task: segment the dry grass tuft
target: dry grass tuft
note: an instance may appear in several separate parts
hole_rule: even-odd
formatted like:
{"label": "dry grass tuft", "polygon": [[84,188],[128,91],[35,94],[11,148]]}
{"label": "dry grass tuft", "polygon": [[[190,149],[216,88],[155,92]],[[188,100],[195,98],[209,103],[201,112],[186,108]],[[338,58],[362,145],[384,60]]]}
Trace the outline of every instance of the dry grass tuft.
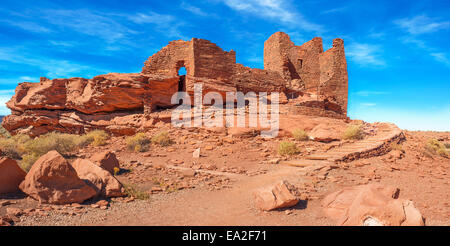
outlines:
{"label": "dry grass tuft", "polygon": [[151,140],[152,144],[157,144],[161,146],[168,146],[172,144],[172,140],[170,139],[169,134],[168,132],[161,132],[153,136]]}
{"label": "dry grass tuft", "polygon": [[353,124],[348,126],[343,135],[343,139],[350,140],[360,140],[364,138],[363,126],[360,124],[353,125]]}
{"label": "dry grass tuft", "polygon": [[300,152],[295,143],[291,142],[284,141],[286,142],[281,142],[278,149],[278,153],[283,156],[291,156],[299,153]]}
{"label": "dry grass tuft", "polygon": [[309,140],[309,136],[308,136],[307,132],[306,132],[303,130],[297,129],[293,131],[292,134],[295,140],[300,141],[307,141]]}
{"label": "dry grass tuft", "polygon": [[425,146],[425,152],[427,152],[431,154],[437,154],[443,157],[444,157],[448,158],[449,156],[450,151],[446,146],[445,144],[441,142],[436,139],[429,139]]}
{"label": "dry grass tuft", "polygon": [[148,151],[149,147],[150,141],[146,135],[145,133],[137,133],[136,135],[128,137],[126,139],[127,148],[130,150],[137,152],[144,152]]}

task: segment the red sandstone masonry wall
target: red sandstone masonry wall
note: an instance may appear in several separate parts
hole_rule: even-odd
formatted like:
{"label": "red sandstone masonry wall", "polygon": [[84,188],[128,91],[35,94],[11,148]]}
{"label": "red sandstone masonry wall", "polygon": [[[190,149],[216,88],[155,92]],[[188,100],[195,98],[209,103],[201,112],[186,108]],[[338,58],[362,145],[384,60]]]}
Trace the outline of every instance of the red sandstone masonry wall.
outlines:
{"label": "red sandstone masonry wall", "polygon": [[332,110],[340,114],[346,115],[347,111],[348,95],[348,83],[347,66],[345,56],[343,40],[339,39],[333,40],[333,46],[329,51],[323,52],[322,38],[315,38],[301,46],[297,46],[292,42],[287,34],[281,32],[277,32],[270,37],[265,43],[264,52],[264,69],[279,72],[286,81],[286,86],[290,93],[295,92],[304,92],[317,95],[322,100],[336,106],[327,110]]}
{"label": "red sandstone masonry wall", "polygon": [[346,58],[345,59],[344,43],[342,39],[335,39],[333,42],[333,47],[320,55],[320,65],[321,69],[320,78],[320,85],[318,93],[323,100],[327,100],[335,102],[341,107],[342,114],[347,115],[348,94],[348,78]]}

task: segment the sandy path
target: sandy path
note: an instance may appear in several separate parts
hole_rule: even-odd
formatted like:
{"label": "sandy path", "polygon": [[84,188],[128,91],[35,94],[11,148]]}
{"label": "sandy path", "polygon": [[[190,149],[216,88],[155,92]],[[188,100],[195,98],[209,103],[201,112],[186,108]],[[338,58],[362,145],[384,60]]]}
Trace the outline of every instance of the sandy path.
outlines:
{"label": "sandy path", "polygon": [[202,189],[189,190],[178,192],[171,196],[153,198],[146,210],[142,212],[139,216],[129,216],[123,215],[119,218],[112,220],[107,219],[102,225],[191,225],[195,226],[200,225],[216,226],[223,225],[307,225],[329,223],[326,219],[321,217],[320,211],[316,209],[312,211],[305,211],[304,204],[300,204],[290,210],[290,215],[284,211],[262,212],[254,207],[253,192],[258,188],[273,184],[282,179],[295,182],[302,177],[297,168],[282,166],[278,166],[266,174],[252,177],[242,176],[237,179],[231,188],[218,191],[209,191]]}

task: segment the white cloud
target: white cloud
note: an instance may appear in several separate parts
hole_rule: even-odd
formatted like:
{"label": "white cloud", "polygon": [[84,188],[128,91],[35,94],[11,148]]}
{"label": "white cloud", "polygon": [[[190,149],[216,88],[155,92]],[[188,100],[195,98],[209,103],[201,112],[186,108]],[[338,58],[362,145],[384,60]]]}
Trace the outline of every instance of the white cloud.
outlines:
{"label": "white cloud", "polygon": [[49,9],[41,11],[41,17],[53,25],[58,27],[63,30],[67,29],[88,35],[101,38],[109,42],[115,42],[136,33],[135,31],[123,25],[106,14],[92,12],[88,10],[52,10]]}
{"label": "white cloud", "polygon": [[39,81],[39,78],[36,78],[28,76],[23,76],[19,78],[21,81],[32,82],[34,81],[35,82]]}
{"label": "white cloud", "polygon": [[329,14],[343,12],[347,10],[349,8],[347,7],[338,7],[340,8],[335,8],[327,10],[321,12],[321,14]]}
{"label": "white cloud", "polygon": [[406,44],[412,44],[422,49],[426,50],[430,50],[430,47],[426,45],[426,43],[424,41],[411,36],[401,37],[401,41]]}
{"label": "white cloud", "polygon": [[425,41],[418,39],[414,36],[410,36],[406,37],[402,37],[401,41],[406,44],[411,44],[424,51],[429,53],[427,55],[431,56],[434,60],[444,64],[448,66],[450,66],[450,60],[446,53],[441,52],[440,50],[432,46],[429,46]]}
{"label": "white cloud", "polygon": [[254,57],[250,57],[246,60],[252,63],[256,63],[263,64],[263,58],[261,57],[256,56]]}
{"label": "white cloud", "polygon": [[0,90],[0,115],[6,115],[10,114],[10,110],[7,108],[5,104],[9,101],[14,94],[16,92],[13,90]]}
{"label": "white cloud", "polygon": [[156,13],[151,11],[144,13],[138,13],[134,15],[128,15],[127,18],[133,22],[137,24],[154,24],[159,31],[164,32],[167,36],[172,37],[184,39],[188,39],[187,37],[183,36],[179,28],[186,24],[182,21],[180,21],[172,15],[167,15]]}
{"label": "white cloud", "polygon": [[421,16],[416,16],[412,18],[405,18],[394,21],[395,25],[396,24],[403,29],[411,34],[416,35],[435,32],[443,29],[447,29],[450,28],[450,21],[438,21],[434,19],[430,18],[425,15],[419,15]]}
{"label": "white cloud", "polygon": [[89,66],[72,62],[67,60],[62,60],[54,59],[43,57],[38,56],[29,51],[25,48],[19,46],[17,47],[0,47],[0,61],[4,61],[23,65],[27,65],[39,68],[40,69],[46,71],[45,76],[52,78],[65,77],[69,77],[78,76],[82,75],[87,77],[91,77],[97,74],[108,72],[106,70],[93,68]]}
{"label": "white cloud", "polygon": [[44,34],[52,32],[52,30],[48,28],[33,22],[23,21],[14,21],[6,20],[8,21],[3,21],[5,22],[12,26],[18,27],[22,29],[30,32],[39,33],[44,33]]}
{"label": "white cloud", "polygon": [[359,91],[355,93],[355,94],[359,96],[366,97],[374,95],[383,95],[388,94],[388,92],[378,91]]}
{"label": "white cloud", "polygon": [[358,64],[362,66],[371,66],[382,67],[386,65],[384,60],[380,56],[381,50],[380,46],[376,45],[367,44],[361,43],[350,43],[346,48],[346,54],[349,58],[349,59]]}
{"label": "white cloud", "polygon": [[372,107],[377,105],[374,103],[361,103],[360,105],[364,107]]}
{"label": "white cloud", "polygon": [[190,12],[196,15],[205,17],[206,16],[210,15],[199,8],[195,6],[189,4],[185,2],[182,2],[180,6],[181,8]]}
{"label": "white cloud", "polygon": [[307,31],[312,31],[323,32],[323,26],[311,22],[305,19],[305,17],[291,6],[282,0],[253,0],[245,1],[239,0],[223,0],[224,3],[229,7],[237,11],[249,13],[260,17],[281,22],[281,23],[289,25],[290,27],[294,27],[303,29]]}
{"label": "white cloud", "polygon": [[430,55],[437,61],[443,63],[448,66],[450,66],[450,60],[445,53],[431,53]]}

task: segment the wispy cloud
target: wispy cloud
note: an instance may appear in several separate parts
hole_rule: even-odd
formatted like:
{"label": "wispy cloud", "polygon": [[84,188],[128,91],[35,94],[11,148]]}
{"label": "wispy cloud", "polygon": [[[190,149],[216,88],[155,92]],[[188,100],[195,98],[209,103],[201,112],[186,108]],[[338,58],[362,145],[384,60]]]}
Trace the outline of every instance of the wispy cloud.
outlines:
{"label": "wispy cloud", "polygon": [[[46,72],[45,76],[52,78],[63,77],[67,77],[78,76],[83,75],[87,77],[91,77],[97,74],[108,72],[106,70],[91,67],[87,65],[80,64],[67,60],[54,59],[46,57],[40,56],[29,51],[25,48],[18,46],[20,47],[0,47],[0,61],[4,61],[17,64],[26,65],[38,68]],[[25,77],[24,81],[27,80],[31,77]]]}
{"label": "wispy cloud", "polygon": [[450,60],[448,56],[444,53],[431,53],[431,56],[437,61],[443,63],[448,66],[450,66]]}
{"label": "wispy cloud", "polygon": [[35,33],[42,33],[44,34],[52,32],[52,30],[51,29],[38,24],[33,22],[27,21],[18,21],[4,20],[3,22],[15,27],[18,27],[26,31],[32,32]]}
{"label": "wispy cloud", "polygon": [[99,37],[111,43],[125,38],[131,34],[135,34],[136,32],[105,14],[93,12],[88,10],[62,10],[64,9],[54,10],[47,9],[41,11],[41,16],[51,24],[58,27],[62,30],[69,30],[90,36]]}
{"label": "wispy cloud", "polygon": [[201,8],[197,7],[185,2],[182,2],[180,6],[181,8],[190,12],[196,15],[204,17],[209,16],[209,14],[203,11]]}
{"label": "wispy cloud", "polygon": [[32,77],[28,76],[22,76],[18,78],[20,79],[20,81],[32,82],[36,82],[39,81],[39,78]]}
{"label": "wispy cloud", "polygon": [[346,6],[344,7],[335,8],[327,10],[321,12],[321,14],[330,14],[342,12],[344,12],[349,8]]}
{"label": "wispy cloud", "polygon": [[373,107],[377,105],[374,103],[360,103],[361,106],[366,107]]}
{"label": "wispy cloud", "polygon": [[[144,11],[136,13],[107,12],[103,12],[87,9],[50,9],[32,8],[20,13],[16,12],[10,12],[4,13],[14,19],[14,21],[7,20],[0,20],[5,23],[32,32],[60,34],[86,35],[95,38],[102,39],[107,43],[105,47],[117,47],[118,42],[125,46],[133,44],[136,39],[142,32],[143,25],[150,24],[155,25],[144,27],[159,31],[166,36],[180,38],[182,37],[179,27],[185,24],[184,22],[171,15],[160,14],[152,11]],[[68,47],[69,42],[53,41],[58,43],[54,44]],[[196,11],[192,7],[191,11]]]}
{"label": "wispy cloud", "polygon": [[301,28],[307,31],[314,31],[321,32],[325,30],[321,25],[313,23],[307,20],[300,12],[296,11],[294,7],[289,5],[286,1],[280,0],[251,0],[247,1],[237,0],[222,0],[226,5],[234,10],[242,12],[248,13],[264,18],[277,21],[290,26],[294,26],[298,28]]}
{"label": "wispy cloud", "polygon": [[133,22],[137,24],[154,24],[159,31],[163,31],[167,36],[176,38],[187,39],[182,33],[179,29],[186,24],[182,21],[179,21],[175,16],[169,15],[160,14],[155,12],[150,11],[143,13],[139,13],[135,15],[128,15],[127,18]]}
{"label": "wispy cloud", "polygon": [[382,67],[386,65],[385,61],[381,57],[381,47],[377,45],[368,44],[362,43],[352,43],[347,46],[346,51],[347,56],[354,62],[362,66],[369,66]]}
{"label": "wispy cloud", "polygon": [[367,97],[375,95],[383,95],[388,94],[388,92],[382,91],[359,91],[355,93],[356,95],[364,97]]}
{"label": "wispy cloud", "polygon": [[413,35],[417,35],[422,34],[435,32],[444,29],[450,28],[450,21],[440,21],[436,19],[430,18],[425,15],[421,15],[410,18],[405,18],[394,21],[395,24],[409,33]]}
{"label": "wispy cloud", "polygon": [[450,67],[450,60],[446,54],[438,49],[430,45],[420,36],[424,34],[438,32],[446,29],[450,29],[450,21],[439,21],[435,18],[430,18],[425,15],[421,15],[411,18],[405,18],[394,21],[395,24],[404,29],[409,35],[405,36],[400,39],[403,43],[407,44],[411,44],[420,49],[427,52],[433,59]]}
{"label": "wispy cloud", "polygon": [[430,48],[423,40],[419,39],[414,36],[406,36],[399,39],[406,44],[410,44],[414,45],[419,48],[426,50],[429,50]]}

